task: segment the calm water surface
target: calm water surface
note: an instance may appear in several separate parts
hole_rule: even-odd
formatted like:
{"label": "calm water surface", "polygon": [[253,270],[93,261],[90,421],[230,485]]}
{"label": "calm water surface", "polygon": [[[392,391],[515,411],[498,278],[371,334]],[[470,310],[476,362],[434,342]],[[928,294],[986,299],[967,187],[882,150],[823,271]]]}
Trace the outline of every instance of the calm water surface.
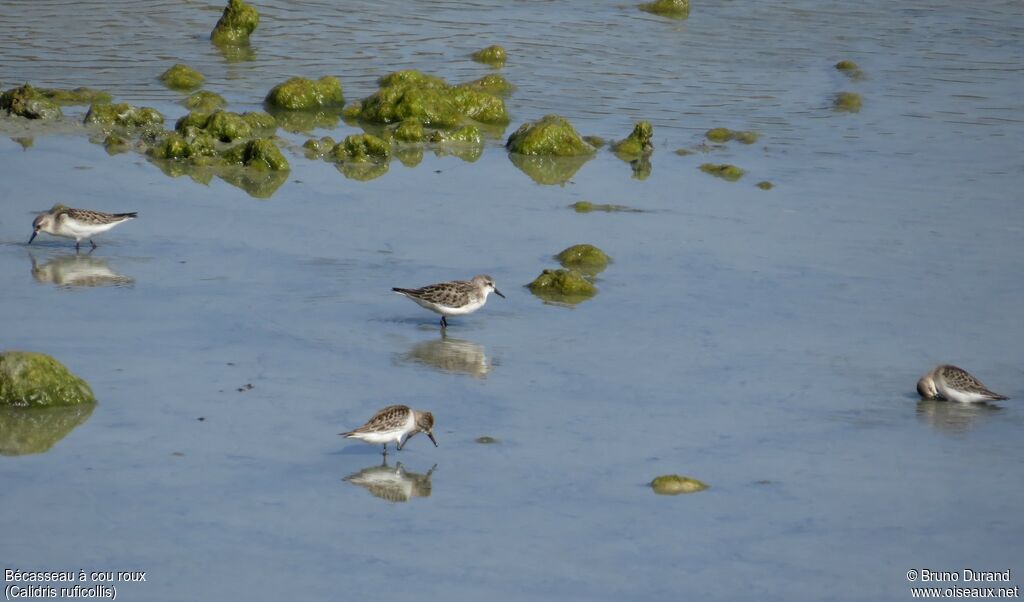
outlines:
{"label": "calm water surface", "polygon": [[[437,599],[630,600],[673,596],[709,600],[909,600],[908,570],[1012,570],[1015,584],[1024,568],[1024,437],[1024,319],[1024,152],[1024,13],[1019,2],[695,2],[688,21],[668,21],[619,2],[257,2],[262,18],[249,54],[223,54],[205,41],[222,4],[142,1],[130,3],[10,2],[0,3],[0,82],[110,89],[119,101],[155,106],[172,121],[186,111],[156,77],[175,61],[195,66],[236,111],[255,110],[270,87],[290,76],[339,75],[349,101],[372,94],[378,76],[411,67],[463,82],[492,72],[467,55],[494,42],[507,47],[511,127],[555,111],[589,134],[622,139],[640,118],[653,122],[656,148],[647,179],[604,150],[561,185],[539,185],[510,161],[497,134],[475,162],[428,153],[415,168],[393,161],[386,175],[361,183],[294,150],[306,136],[281,133],[292,170],[268,200],[221,179],[171,178],[136,152],[110,156],[76,122],[85,108],[67,108],[68,122],[40,133],[0,119],[0,250],[2,347],[51,353],[92,385],[100,404],[47,452],[0,457],[0,559],[5,568],[28,570],[145,570],[147,583],[117,585],[125,600]],[[572,308],[545,304],[524,288],[565,246],[594,243],[615,259],[597,280],[599,295]],[[102,237],[95,253],[76,257],[67,241],[49,238],[27,247],[33,213],[58,202],[110,211],[138,210],[141,218]],[[489,272],[506,295],[439,334],[434,317],[388,290]],[[336,437],[392,402],[434,411],[438,449],[419,436],[382,468],[378,450]],[[996,407],[917,402],[915,379],[940,361],[960,364],[1012,399]],[[759,131],[761,140],[678,156],[716,126]],[[645,483],[666,472],[702,478],[711,489],[689,496],[657,497]],[[706,161],[736,163],[748,173],[733,184],[697,170]],[[644,212],[577,214],[567,207],[578,200],[626,205]],[[858,115],[830,111],[833,95],[845,89],[865,98]],[[854,82],[831,68],[840,58],[858,61],[868,77]],[[341,123],[313,133],[341,138],[359,130]]]}

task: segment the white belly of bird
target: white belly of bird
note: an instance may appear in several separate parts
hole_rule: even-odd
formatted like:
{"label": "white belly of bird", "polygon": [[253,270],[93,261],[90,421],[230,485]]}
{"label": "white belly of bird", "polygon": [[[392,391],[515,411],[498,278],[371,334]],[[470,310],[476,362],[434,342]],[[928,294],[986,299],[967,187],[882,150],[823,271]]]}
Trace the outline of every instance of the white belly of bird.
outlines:
{"label": "white belly of bird", "polygon": [[939,392],[946,400],[964,403],[975,403],[985,401],[989,399],[989,397],[979,393],[962,391],[943,386],[941,386]]}
{"label": "white belly of bird", "polygon": [[55,234],[67,238],[73,238],[77,241],[90,238],[99,234],[106,232],[121,222],[120,221],[106,224],[88,224],[72,220],[67,220]]}
{"label": "white belly of bird", "polygon": [[460,307],[452,307],[441,305],[412,297],[411,298],[418,304],[423,307],[436,313],[446,316],[453,316],[469,314],[477,310],[485,304],[486,299],[482,299],[474,301]]}
{"label": "white belly of bird", "polygon": [[411,411],[406,422],[400,429],[388,431],[357,433],[352,436],[352,438],[357,438],[368,443],[381,444],[394,442],[399,443],[404,436],[415,428],[415,419]]}

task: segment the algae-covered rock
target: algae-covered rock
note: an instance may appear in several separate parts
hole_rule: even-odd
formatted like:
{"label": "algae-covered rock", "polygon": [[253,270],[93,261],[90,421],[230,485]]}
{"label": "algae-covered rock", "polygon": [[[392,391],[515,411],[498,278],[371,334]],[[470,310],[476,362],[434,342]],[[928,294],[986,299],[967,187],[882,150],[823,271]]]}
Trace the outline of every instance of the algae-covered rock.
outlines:
{"label": "algae-covered rock", "polygon": [[249,112],[241,114],[220,110],[209,113],[197,110],[185,115],[176,122],[175,129],[178,133],[186,134],[192,129],[203,130],[214,138],[223,142],[231,142],[260,135],[272,135],[277,125],[276,120],[270,115],[264,112]]}
{"label": "algae-covered rock", "polygon": [[311,138],[305,141],[303,145],[307,158],[312,159],[322,157],[332,150],[337,143],[331,136],[325,136],[320,138]]}
{"label": "algae-covered rock", "polygon": [[743,144],[751,144],[756,143],[760,136],[759,132],[751,131],[735,131],[734,134],[734,139],[739,142]]}
{"label": "algae-covered rock", "polygon": [[324,76],[317,80],[295,77],[273,87],[265,98],[265,102],[267,106],[274,109],[295,110],[314,110],[329,107],[334,107],[340,110],[344,106],[343,90],[339,79],[332,76]]}
{"label": "algae-covered rock", "polygon": [[160,76],[160,80],[169,88],[176,90],[192,90],[200,87],[205,79],[203,75],[194,69],[186,65],[178,63],[169,68]]}
{"label": "algae-covered rock", "polygon": [[160,126],[164,123],[164,116],[155,109],[148,107],[137,107],[124,103],[113,104],[105,103],[92,104],[85,117],[84,122],[91,125],[98,125],[105,128],[115,127],[130,128],[152,128]]}
{"label": "algae-covered rock", "polygon": [[763,190],[771,190],[774,186],[772,182],[768,181],[760,181],[755,185],[759,188]]}
{"label": "algae-covered rock", "polygon": [[656,0],[656,1],[639,5],[640,10],[666,17],[680,19],[687,18],[689,14],[689,0]]}
{"label": "algae-covered rock", "polygon": [[[380,89],[372,95],[362,100],[358,107],[358,117],[369,122],[389,124],[409,120],[415,120],[428,127],[448,129],[458,127],[466,118],[487,124],[503,125],[508,123],[508,116],[503,99],[478,86],[449,86],[443,79],[412,70],[395,72],[379,79]],[[354,113],[346,110],[346,116]]]}
{"label": "algae-covered rock", "polygon": [[37,89],[42,96],[61,105],[82,105],[96,103],[109,103],[112,99],[111,95],[104,91],[86,87],[78,87],[71,90],[55,88],[41,88]]}
{"label": "algae-covered rock", "polygon": [[653,150],[652,138],[653,136],[653,126],[647,121],[639,121],[635,125],[630,135],[626,138],[620,141],[613,143],[612,150],[621,158],[628,160],[637,158],[645,155],[649,155]]}
{"label": "algae-covered rock", "polygon": [[329,154],[334,160],[342,162],[386,162],[390,155],[390,146],[386,140],[370,134],[349,135],[331,150]]}
{"label": "algae-covered rock", "polygon": [[734,165],[728,164],[721,164],[705,163],[699,166],[700,170],[711,175],[733,182],[743,177],[744,171]]}
{"label": "algae-covered rock", "polygon": [[418,121],[414,119],[408,119],[401,122],[394,132],[395,139],[401,142],[405,142],[416,143],[424,141],[426,137],[426,133],[422,124]]}
{"label": "algae-covered rock", "polygon": [[0,93],[0,109],[11,115],[15,115],[29,119],[50,120],[60,119],[63,115],[58,103],[48,98],[30,84],[25,84],[19,87],[10,89]]}
{"label": "algae-covered rock", "polygon": [[568,269],[545,269],[534,281],[527,285],[533,294],[547,301],[568,304],[576,304],[588,299],[597,293],[596,287],[580,272]]}
{"label": "algae-covered rock", "polygon": [[505,49],[499,45],[493,45],[475,52],[471,56],[472,60],[497,68],[502,66],[506,63],[507,55]]}
{"label": "algae-covered rock", "polygon": [[89,418],[95,407],[94,402],[68,407],[0,407],[0,456],[15,456],[45,452],[66,436],[75,428]]}
{"label": "algae-covered rock", "polygon": [[677,475],[663,475],[653,479],[650,485],[655,493],[661,495],[676,495],[698,492],[709,488],[706,484],[698,480],[688,477]]}
{"label": "algae-covered rock", "polygon": [[686,156],[690,155],[694,153],[694,151],[690,149],[680,148],[673,151],[676,155],[681,156]]}
{"label": "algae-covered rock", "polygon": [[182,103],[191,111],[197,111],[209,113],[226,106],[227,102],[221,95],[214,92],[204,90],[200,90],[187,97]]}
{"label": "algae-covered rock", "polygon": [[0,406],[25,407],[39,407],[72,406],[95,403],[95,398],[88,384],[50,356],[40,353],[16,351],[0,352]]}
{"label": "algae-covered rock", "polygon": [[288,162],[272,140],[265,138],[257,138],[231,148],[222,153],[222,157],[226,162],[250,167],[257,170],[282,171],[291,169]]}
{"label": "algae-covered rock", "polygon": [[592,275],[604,271],[611,259],[601,250],[597,247],[589,244],[576,244],[565,249],[555,256],[559,261],[563,267],[575,269],[587,274]]}
{"label": "algae-covered rock", "polygon": [[456,130],[434,130],[429,137],[430,142],[438,144],[447,144],[482,145],[483,141],[482,135],[479,128],[473,125],[466,125]]}
{"label": "algae-covered rock", "polygon": [[734,139],[744,144],[754,144],[759,138],[759,134],[754,131],[736,131],[722,127],[707,130],[705,136],[709,141],[719,143],[724,143]]}
{"label": "algae-covered rock", "polygon": [[474,441],[479,444],[489,445],[496,444],[500,442],[499,440],[493,437],[489,436],[482,436],[475,439]]}
{"label": "algae-covered rock", "polygon": [[862,79],[865,75],[857,63],[850,60],[841,60],[834,65],[835,69],[852,79]]}
{"label": "algae-covered rock", "polygon": [[310,133],[319,128],[331,130],[337,126],[341,109],[337,108],[329,108],[315,111],[296,111],[272,109],[273,116],[279,126],[286,131],[298,133]]}
{"label": "algae-covered rock", "polygon": [[643,212],[643,210],[622,205],[610,204],[598,204],[588,201],[579,201],[568,206],[578,213],[605,212]]}
{"label": "algae-covered rock", "polygon": [[516,130],[507,140],[506,147],[510,152],[525,155],[578,156],[591,154],[595,151],[594,147],[584,141],[569,121],[557,115],[547,115],[539,120],[525,123]]}
{"label": "algae-covered rock", "polygon": [[495,95],[502,96],[510,94],[516,87],[500,74],[490,74],[475,80],[457,85],[458,88],[467,88],[474,89]]}
{"label": "algae-covered rock", "polygon": [[454,87],[447,90],[451,96],[457,111],[466,117],[485,124],[498,124],[503,125],[508,123],[509,119],[504,101],[500,97],[480,89],[469,87]]}
{"label": "algae-covered rock", "polygon": [[211,34],[211,40],[214,44],[223,45],[235,45],[247,43],[252,32],[257,28],[259,21],[259,14],[256,9],[239,0],[229,0],[221,16]]}
{"label": "algae-covered rock", "polygon": [[850,92],[839,92],[836,96],[833,102],[833,109],[837,111],[858,113],[862,107],[862,99],[859,94]]}
{"label": "algae-covered rock", "polygon": [[204,130],[193,128],[187,128],[183,133],[169,132],[160,137],[151,144],[147,150],[147,154],[155,159],[178,160],[188,159],[197,164],[210,164],[215,162],[201,160],[205,158],[212,158],[218,156],[216,144],[214,137]]}
{"label": "algae-covered rock", "polygon": [[249,123],[240,115],[226,111],[216,111],[210,115],[203,128],[213,136],[223,142],[231,142],[237,140],[250,138],[253,134],[253,130]]}

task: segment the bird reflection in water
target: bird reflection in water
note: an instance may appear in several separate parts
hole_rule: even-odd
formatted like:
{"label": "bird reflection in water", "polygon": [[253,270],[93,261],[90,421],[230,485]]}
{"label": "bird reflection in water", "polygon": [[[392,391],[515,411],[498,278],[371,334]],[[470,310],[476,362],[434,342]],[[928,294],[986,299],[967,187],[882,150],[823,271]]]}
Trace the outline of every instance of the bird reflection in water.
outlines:
{"label": "bird reflection in water", "polygon": [[86,255],[72,254],[59,255],[43,263],[39,263],[34,255],[29,254],[32,265],[32,276],[39,284],[53,284],[60,287],[70,288],[79,287],[132,286],[134,282],[134,278],[117,273],[110,268],[105,260]]}
{"label": "bird reflection in water", "polygon": [[976,422],[987,419],[1003,409],[998,406],[987,402],[975,403],[962,403],[940,400],[920,400],[917,406],[916,413],[919,420],[946,434],[953,435],[963,435],[972,428]]}
{"label": "bird reflection in water", "polygon": [[392,502],[406,502],[415,497],[430,497],[432,488],[431,479],[432,472],[437,468],[436,463],[425,475],[406,471],[400,461],[393,467],[389,466],[386,460],[382,465],[365,468],[344,478],[343,480],[366,489],[374,496]]}
{"label": "bird reflection in water", "polygon": [[423,364],[447,373],[467,374],[476,378],[485,378],[490,371],[492,367],[486,355],[484,347],[473,342],[447,337],[443,331],[440,339],[417,343],[403,356],[405,361]]}

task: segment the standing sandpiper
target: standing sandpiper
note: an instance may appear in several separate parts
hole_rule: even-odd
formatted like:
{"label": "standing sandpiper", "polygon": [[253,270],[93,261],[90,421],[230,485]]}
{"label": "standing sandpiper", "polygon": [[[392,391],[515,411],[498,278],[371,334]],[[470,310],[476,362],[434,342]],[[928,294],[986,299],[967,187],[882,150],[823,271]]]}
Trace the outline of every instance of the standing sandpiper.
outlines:
{"label": "standing sandpiper", "polygon": [[489,293],[493,292],[502,298],[506,297],[495,287],[494,279],[487,275],[476,275],[469,281],[452,281],[434,284],[415,289],[393,288],[393,291],[409,298],[421,306],[442,316],[440,323],[442,328],[447,328],[447,316],[462,315],[472,313],[484,306]]}
{"label": "standing sandpiper", "polygon": [[921,378],[917,384],[917,390],[923,399],[941,399],[966,403],[981,402],[1006,399],[1008,398],[990,390],[978,379],[963,369],[952,365],[940,365]]}
{"label": "standing sandpiper", "polygon": [[401,450],[411,437],[420,432],[425,432],[437,448],[437,444],[432,432],[434,421],[433,415],[429,412],[414,410],[404,405],[391,405],[380,410],[365,424],[349,432],[338,433],[347,438],[356,438],[368,443],[384,445],[383,454],[387,456],[387,443],[394,441],[397,445],[397,449]]}
{"label": "standing sandpiper", "polygon": [[41,231],[54,236],[75,239],[76,243],[75,247],[77,251],[82,240],[88,239],[94,250],[98,246],[92,241],[92,237],[105,232],[123,222],[137,217],[137,212],[110,214],[97,211],[71,208],[61,204],[56,204],[49,211],[38,216],[33,223],[33,233],[28,243],[29,245]]}

